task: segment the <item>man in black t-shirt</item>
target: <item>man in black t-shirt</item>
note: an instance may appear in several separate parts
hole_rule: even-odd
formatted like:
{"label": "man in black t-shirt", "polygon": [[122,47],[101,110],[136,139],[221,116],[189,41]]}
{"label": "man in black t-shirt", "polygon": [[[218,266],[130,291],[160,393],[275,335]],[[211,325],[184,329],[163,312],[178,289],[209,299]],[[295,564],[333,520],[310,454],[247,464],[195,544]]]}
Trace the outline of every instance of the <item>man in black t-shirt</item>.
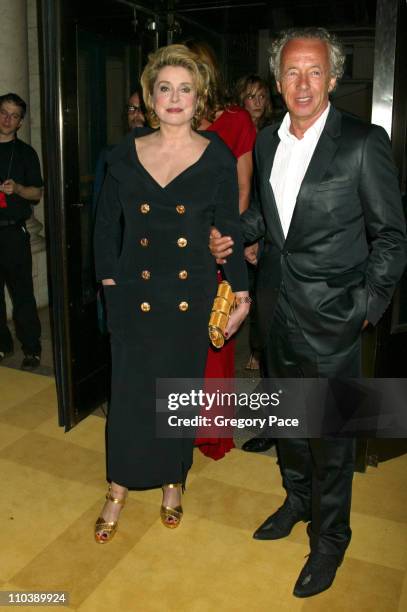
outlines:
{"label": "man in black t-shirt", "polygon": [[13,340],[7,325],[7,321],[4,288],[6,284],[12,300],[16,334],[22,346],[24,357],[21,368],[25,370],[34,370],[40,363],[41,348],[40,339],[41,329],[34,294],[32,276],[32,261],[29,235],[25,223],[31,215],[31,205],[37,204],[41,198],[43,182],[38,156],[33,148],[17,138],[16,134],[21,125],[26,112],[26,103],[16,94],[10,93],[0,97],[0,361],[13,352]]}

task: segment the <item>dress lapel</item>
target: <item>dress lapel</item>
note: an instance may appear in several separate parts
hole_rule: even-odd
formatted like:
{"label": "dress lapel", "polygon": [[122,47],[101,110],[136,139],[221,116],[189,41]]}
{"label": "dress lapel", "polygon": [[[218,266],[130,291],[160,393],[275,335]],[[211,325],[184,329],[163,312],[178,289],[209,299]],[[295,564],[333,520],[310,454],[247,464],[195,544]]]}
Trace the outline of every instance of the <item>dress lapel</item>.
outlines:
{"label": "dress lapel", "polygon": [[137,166],[135,162],[135,145],[134,141],[136,137],[144,136],[154,131],[152,128],[134,128],[125,136],[121,142],[117,145],[107,154],[106,158],[110,174],[115,177],[118,181],[127,181],[131,177],[133,172],[137,172]]}

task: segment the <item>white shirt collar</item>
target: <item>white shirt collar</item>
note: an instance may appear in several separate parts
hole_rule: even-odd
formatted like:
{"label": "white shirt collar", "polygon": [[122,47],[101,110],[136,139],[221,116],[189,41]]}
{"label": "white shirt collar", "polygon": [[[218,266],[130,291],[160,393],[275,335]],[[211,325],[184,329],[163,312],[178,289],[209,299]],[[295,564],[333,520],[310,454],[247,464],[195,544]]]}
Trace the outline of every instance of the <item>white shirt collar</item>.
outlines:
{"label": "white shirt collar", "polygon": [[[319,118],[308,129],[304,134],[303,140],[307,140],[310,138],[318,140],[325,126],[326,121],[328,116],[331,104],[328,101],[328,105]],[[279,137],[282,142],[301,142],[301,140],[297,139],[290,131],[291,120],[288,111],[284,117],[278,132]]]}

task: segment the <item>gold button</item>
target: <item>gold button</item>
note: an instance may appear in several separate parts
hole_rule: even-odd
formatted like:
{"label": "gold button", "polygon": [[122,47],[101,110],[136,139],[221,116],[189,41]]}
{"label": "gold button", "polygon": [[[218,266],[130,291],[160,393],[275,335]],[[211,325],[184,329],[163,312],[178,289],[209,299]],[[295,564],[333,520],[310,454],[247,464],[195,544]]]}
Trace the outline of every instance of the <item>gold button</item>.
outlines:
{"label": "gold button", "polygon": [[187,243],[187,239],[183,237],[180,237],[177,241],[177,245],[181,248],[182,248],[186,247]]}
{"label": "gold button", "polygon": [[150,210],[150,205],[147,203],[142,203],[140,207],[140,212],[143,214],[147,214]]}
{"label": "gold button", "polygon": [[177,213],[181,215],[185,213],[185,206],[180,204],[176,206],[176,209]]}
{"label": "gold button", "polygon": [[189,306],[188,303],[189,302],[183,301],[179,303],[179,310],[183,312],[187,311]]}
{"label": "gold button", "polygon": [[141,246],[143,247],[147,247],[149,243],[148,239],[146,238],[142,238],[140,241]]}
{"label": "gold button", "polygon": [[151,275],[150,271],[146,270],[143,270],[141,274],[142,279],[147,280],[149,280],[151,276]]}
{"label": "gold button", "polygon": [[151,308],[150,304],[147,302],[143,302],[140,306],[140,307],[143,312],[149,312]]}
{"label": "gold button", "polygon": [[179,279],[183,280],[187,279],[188,275],[188,272],[185,270],[181,270],[178,275]]}

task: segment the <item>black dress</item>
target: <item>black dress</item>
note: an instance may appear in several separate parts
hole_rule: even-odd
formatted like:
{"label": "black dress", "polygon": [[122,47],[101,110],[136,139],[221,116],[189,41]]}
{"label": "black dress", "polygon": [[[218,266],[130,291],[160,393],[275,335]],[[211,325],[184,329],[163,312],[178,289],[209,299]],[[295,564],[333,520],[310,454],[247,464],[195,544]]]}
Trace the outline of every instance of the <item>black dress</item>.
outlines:
{"label": "black dress", "polygon": [[211,225],[215,225],[221,232],[232,236],[235,244],[233,253],[225,267],[225,274],[235,291],[247,290],[247,280],[240,233],[236,160],[216,134],[201,132],[210,142],[199,160],[184,171],[163,188],[155,181],[138,160],[133,139],[151,132],[150,128],[134,129],[109,155],[107,174],[98,207],[95,234],[96,271],[98,279],[113,278],[117,285],[104,287],[112,351],[112,392],[107,424],[107,479],[129,488],[147,488],[173,482],[183,482],[192,463],[193,439],[173,439],[157,438],[155,433],[156,419],[155,390],[156,378],[203,378],[208,345],[208,324],[211,307],[217,289],[216,264],[208,249],[208,238]]}

